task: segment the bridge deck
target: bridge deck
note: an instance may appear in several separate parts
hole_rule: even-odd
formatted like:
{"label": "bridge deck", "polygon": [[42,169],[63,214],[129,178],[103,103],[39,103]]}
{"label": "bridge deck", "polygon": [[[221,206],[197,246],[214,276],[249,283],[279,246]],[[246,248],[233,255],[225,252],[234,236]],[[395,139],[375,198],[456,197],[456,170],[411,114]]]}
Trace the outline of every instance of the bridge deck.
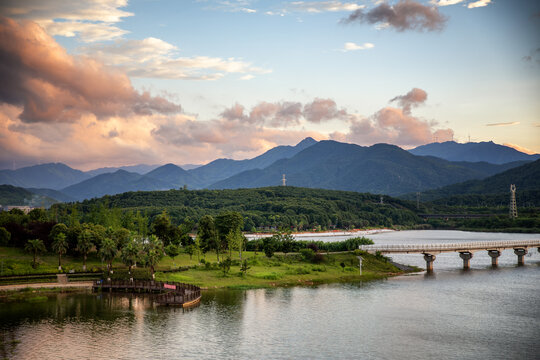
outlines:
{"label": "bridge deck", "polygon": [[521,240],[499,241],[482,241],[468,242],[450,243],[428,244],[408,244],[370,245],[364,245],[360,246],[360,250],[366,251],[370,253],[380,252],[381,253],[426,253],[433,254],[445,252],[471,252],[483,250],[498,250],[524,248],[536,247],[540,247],[540,239],[538,240]]}

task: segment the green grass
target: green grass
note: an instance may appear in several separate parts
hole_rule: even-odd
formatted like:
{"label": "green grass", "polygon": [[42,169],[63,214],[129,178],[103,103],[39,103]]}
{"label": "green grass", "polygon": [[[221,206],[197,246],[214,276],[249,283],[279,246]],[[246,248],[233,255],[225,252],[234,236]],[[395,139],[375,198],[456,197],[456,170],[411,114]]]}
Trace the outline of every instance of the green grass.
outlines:
{"label": "green grass", "polygon": [[[400,273],[400,270],[389,263],[370,254],[363,253],[363,275],[359,276],[358,261],[354,253],[337,253],[328,255],[324,253],[322,263],[316,264],[303,260],[300,255],[292,254],[285,255],[277,253],[271,258],[267,258],[263,253],[243,252],[242,259],[248,259],[250,268],[244,276],[241,272],[238,253],[233,253],[232,259],[234,264],[226,275],[217,265],[217,258],[215,253],[207,253],[202,259],[210,263],[209,267],[199,263],[197,256],[191,256],[183,253],[174,258],[164,257],[157,267],[156,280],[163,281],[172,281],[188,283],[200,286],[204,288],[227,288],[236,289],[259,288],[279,286],[307,285],[338,282],[354,282],[385,278],[387,276]],[[32,256],[20,249],[0,247],[0,262],[3,262],[3,275],[24,275],[46,273],[57,273],[57,257],[53,254],[46,254],[39,257],[39,266],[35,269],[31,268]],[[63,265],[63,269],[73,269],[77,272],[82,271],[82,258],[66,256]],[[86,262],[88,270],[97,270],[105,268],[95,254],[91,254]],[[124,265],[117,261],[112,266],[117,269],[125,269]],[[182,268],[188,268],[188,271],[173,271]],[[220,255],[221,259],[229,253]],[[343,261],[345,268],[339,266]]]}
{"label": "green grass", "polygon": [[[384,260],[369,254],[364,254],[363,273],[359,276],[358,261],[354,253],[344,253],[325,255],[323,263],[319,264],[313,264],[302,260],[298,255],[276,255],[270,260],[260,253],[257,257],[252,253],[246,253],[243,258],[248,258],[251,267],[245,276],[240,271],[240,266],[232,266],[228,274],[224,274],[222,270],[213,267],[209,269],[204,266],[195,266],[186,271],[165,273],[157,273],[155,278],[161,281],[176,281],[189,283],[206,288],[249,289],[282,286],[309,285],[340,282],[351,282],[366,281],[384,278],[391,275],[400,273],[400,270]],[[347,265],[344,270],[340,265],[341,261]]]}

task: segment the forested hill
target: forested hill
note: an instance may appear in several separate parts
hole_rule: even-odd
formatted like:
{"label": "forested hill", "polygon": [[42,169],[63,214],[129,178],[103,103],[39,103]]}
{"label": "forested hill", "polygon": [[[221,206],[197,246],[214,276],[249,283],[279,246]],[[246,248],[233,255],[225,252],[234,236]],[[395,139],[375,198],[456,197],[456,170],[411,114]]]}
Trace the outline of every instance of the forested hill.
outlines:
{"label": "forested hill", "polygon": [[[414,205],[409,202],[384,196],[382,206],[380,202],[380,196],[353,192],[291,187],[286,186],[252,189],[224,190],[180,190],[133,192],[84,201],[77,204],[78,210],[85,217],[98,216],[99,208],[121,208],[125,216],[135,215],[138,210],[151,218],[165,210],[170,214],[173,222],[178,224],[188,216],[196,222],[204,215],[216,215],[224,211],[239,211],[245,218],[245,230],[252,231],[258,228],[277,226],[305,230],[319,227],[323,229],[377,226],[412,225],[419,221],[414,211]],[[67,217],[72,205],[59,204],[57,210],[60,217]]]}
{"label": "forested hill", "polygon": [[[540,159],[536,161],[520,166],[481,180],[472,180],[439,188],[434,190],[423,192],[421,195],[422,201],[432,201],[453,196],[461,196],[463,201],[463,196],[474,194],[477,195],[498,195],[497,199],[501,198],[508,199],[510,184],[515,184],[517,188],[518,199],[520,198],[535,206],[540,206],[540,166]],[[416,196],[413,194],[409,194],[403,197],[411,200]]]}
{"label": "forested hill", "polygon": [[246,171],[214,184],[209,188],[220,189],[251,188],[278,185],[281,181],[282,175],[286,173],[287,185],[364,192],[395,196],[415,191],[421,191],[473,179],[481,179],[507,169],[506,165],[496,165],[484,163],[455,163],[434,157],[416,156],[396,146],[385,144],[378,144],[367,147],[327,140],[319,142],[300,152],[292,158],[279,160],[267,168]]}
{"label": "forested hill", "polygon": [[448,142],[425,144],[409,151],[413,154],[421,156],[433,156],[447,160],[452,161],[483,162],[482,161],[494,164],[503,164],[518,161],[533,161],[540,158],[540,154],[536,154],[530,155],[519,151],[510,147],[493,143],[492,141],[488,142],[468,143],[463,144],[452,141],[446,141]]}

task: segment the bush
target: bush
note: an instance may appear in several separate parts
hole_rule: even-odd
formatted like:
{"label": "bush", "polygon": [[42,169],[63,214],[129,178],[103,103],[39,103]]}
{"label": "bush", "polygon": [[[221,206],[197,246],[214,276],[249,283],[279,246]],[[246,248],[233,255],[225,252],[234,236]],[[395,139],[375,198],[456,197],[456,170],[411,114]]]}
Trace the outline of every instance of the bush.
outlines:
{"label": "bush", "polygon": [[305,261],[312,261],[313,257],[314,257],[315,253],[312,249],[308,248],[307,248],[299,250],[302,257]]}
{"label": "bush", "polygon": [[311,261],[316,264],[320,264],[320,263],[324,262],[325,259],[323,255],[319,253],[315,253]]}
{"label": "bush", "polygon": [[327,270],[325,266],[314,266],[310,269],[313,271],[318,272],[326,272],[326,270]]}
{"label": "bush", "polygon": [[[131,272],[134,280],[152,280],[152,275],[150,270],[146,268],[133,268]],[[111,275],[111,280],[130,280],[129,270],[125,269],[114,270],[114,271]]]}

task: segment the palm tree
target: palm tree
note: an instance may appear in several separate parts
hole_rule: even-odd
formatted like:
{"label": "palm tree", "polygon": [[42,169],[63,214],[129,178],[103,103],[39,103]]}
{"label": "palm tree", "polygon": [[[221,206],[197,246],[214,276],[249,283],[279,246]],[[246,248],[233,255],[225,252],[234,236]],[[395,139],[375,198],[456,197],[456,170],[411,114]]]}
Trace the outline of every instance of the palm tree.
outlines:
{"label": "palm tree", "polygon": [[146,262],[150,267],[153,280],[155,277],[155,273],[154,275],[155,270],[154,268],[157,263],[163,258],[164,254],[163,246],[163,242],[154,235],[151,235],[149,238],[147,243],[145,247],[146,249]]}
{"label": "palm tree", "polygon": [[129,269],[130,280],[133,281],[133,278],[131,274],[132,267],[136,264],[139,254],[140,249],[137,242],[132,238],[130,238],[125,246],[121,249],[120,256],[122,261]]}
{"label": "palm tree", "polygon": [[[107,262],[107,266],[108,274],[112,273],[112,262],[116,255],[117,250],[116,243],[110,238],[104,238],[102,242],[101,241],[101,246],[99,251],[99,255],[100,255],[103,261]],[[108,280],[110,280],[110,276],[108,276]]]}
{"label": "palm tree", "polygon": [[36,269],[36,262],[37,254],[46,251],[45,245],[41,239],[34,239],[28,241],[25,246],[25,250],[28,252],[32,252],[33,254],[33,260],[32,267]]}
{"label": "palm tree", "polygon": [[86,266],[87,254],[93,249],[94,245],[93,241],[94,237],[92,233],[89,229],[85,229],[79,234],[78,238],[77,247],[77,251],[83,254],[83,271],[86,271]]}
{"label": "palm tree", "polygon": [[59,257],[59,263],[58,270],[62,271],[61,260],[61,256],[67,252],[68,248],[68,242],[64,233],[59,232],[54,236],[54,240],[52,244],[52,248],[55,253],[58,253]]}

